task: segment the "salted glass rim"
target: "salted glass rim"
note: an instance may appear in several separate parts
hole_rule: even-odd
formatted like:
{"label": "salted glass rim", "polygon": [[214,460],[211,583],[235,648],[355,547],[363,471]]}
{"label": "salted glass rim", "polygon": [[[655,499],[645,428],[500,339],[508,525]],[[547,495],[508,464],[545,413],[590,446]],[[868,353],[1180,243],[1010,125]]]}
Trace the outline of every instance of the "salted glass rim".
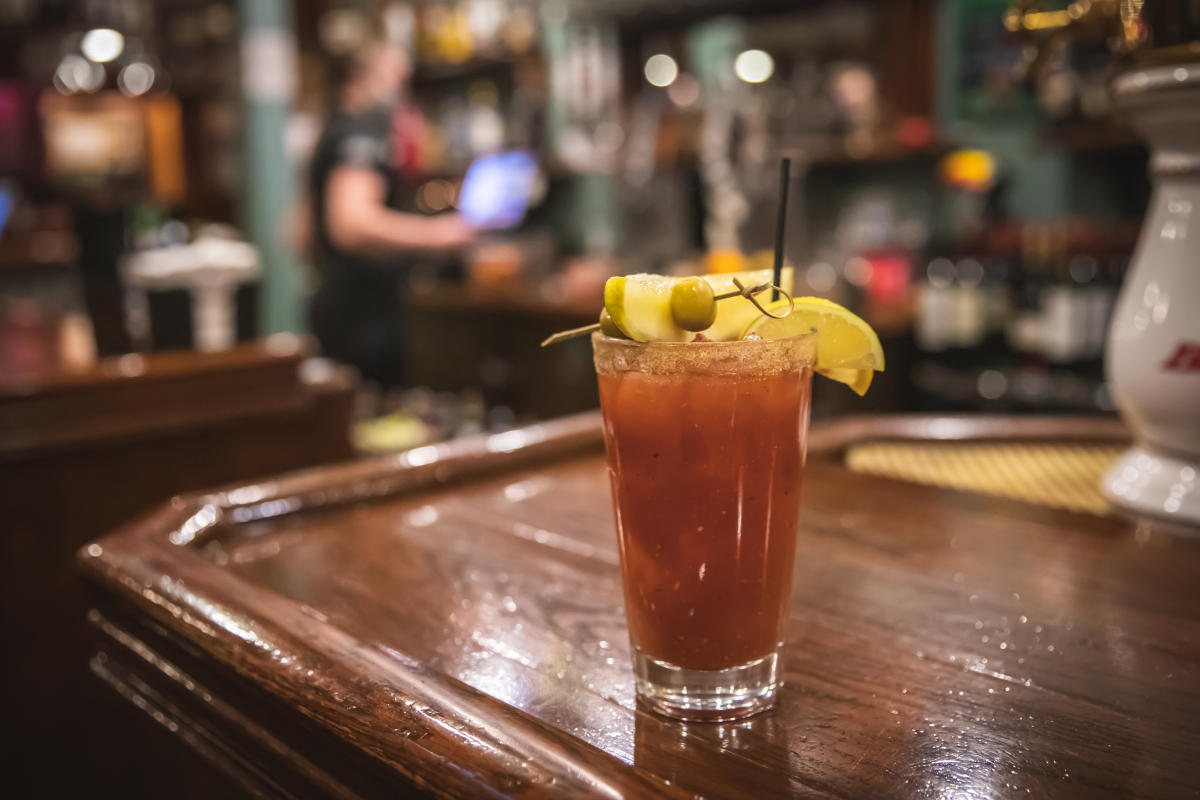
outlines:
{"label": "salted glass rim", "polygon": [[772,339],[742,339],[727,341],[706,341],[700,342],[692,341],[688,342],[680,341],[661,341],[641,342],[631,339],[610,337],[598,331],[591,333],[592,343],[601,342],[606,346],[623,346],[643,348],[712,348],[746,346],[757,346],[778,344],[813,338],[818,334],[814,331],[803,333],[788,337]]}
{"label": "salted glass rim", "polygon": [[609,373],[629,371],[669,374],[696,372],[716,374],[775,374],[786,372],[812,370],[817,364],[816,332],[808,332],[780,339],[691,342],[644,342],[610,337],[596,331],[592,336],[595,366],[598,372]]}

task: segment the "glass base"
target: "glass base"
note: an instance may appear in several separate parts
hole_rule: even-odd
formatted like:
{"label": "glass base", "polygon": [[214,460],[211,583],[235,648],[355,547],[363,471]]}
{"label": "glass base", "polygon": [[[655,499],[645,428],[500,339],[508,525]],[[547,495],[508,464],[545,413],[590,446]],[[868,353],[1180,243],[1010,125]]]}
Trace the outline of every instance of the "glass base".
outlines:
{"label": "glass base", "polygon": [[774,704],[778,686],[778,652],[741,665],[719,670],[688,669],[655,659],[635,649],[632,654],[638,699],[654,712],[675,719],[691,721],[725,721],[743,718],[771,708]]}

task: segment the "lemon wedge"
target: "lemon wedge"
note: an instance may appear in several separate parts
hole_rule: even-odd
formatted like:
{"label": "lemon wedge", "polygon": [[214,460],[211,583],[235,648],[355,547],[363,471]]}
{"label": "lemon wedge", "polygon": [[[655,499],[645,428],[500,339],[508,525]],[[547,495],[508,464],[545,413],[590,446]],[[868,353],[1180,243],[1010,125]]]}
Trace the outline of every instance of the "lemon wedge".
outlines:
{"label": "lemon wedge", "polygon": [[[704,336],[713,341],[732,341],[740,339],[746,326],[762,315],[754,304],[744,297],[739,296],[717,301],[717,315],[712,326],[703,332]],[[733,279],[737,278],[745,288],[749,288],[765,283],[772,283],[774,271],[767,269],[733,273],[711,274],[702,276],[712,287],[716,296],[736,290]],[[793,269],[785,266],[781,272],[781,287],[790,294],[793,286]],[[756,296],[760,303],[766,306],[772,294],[768,290]]]}
{"label": "lemon wedge", "polygon": [[[659,341],[690,341],[695,335],[677,325],[672,317],[670,302],[672,289],[681,278],[642,273],[609,278],[605,286],[605,308],[616,325],[631,339],[642,342]],[[744,297],[731,297],[716,302],[716,316],[712,325],[700,333],[711,341],[731,341],[740,338],[743,330],[760,314],[756,307]],[[772,281],[772,270],[761,270],[698,276],[709,282],[717,296],[735,290],[735,277],[747,288]],[[784,269],[781,276],[782,288],[791,291],[793,272],[790,267]],[[760,303],[770,294],[762,293]]]}
{"label": "lemon wedge", "polygon": [[[743,331],[743,338],[753,333],[765,339],[787,338],[812,331],[817,332],[817,373],[848,386],[859,395],[864,395],[871,383],[874,371],[883,371],[885,366],[883,350],[876,333],[865,321],[842,306],[822,298],[800,297],[795,299],[794,309],[785,318],[777,319],[761,315],[751,321]],[[787,312],[789,304],[785,298],[764,307],[773,314]]]}

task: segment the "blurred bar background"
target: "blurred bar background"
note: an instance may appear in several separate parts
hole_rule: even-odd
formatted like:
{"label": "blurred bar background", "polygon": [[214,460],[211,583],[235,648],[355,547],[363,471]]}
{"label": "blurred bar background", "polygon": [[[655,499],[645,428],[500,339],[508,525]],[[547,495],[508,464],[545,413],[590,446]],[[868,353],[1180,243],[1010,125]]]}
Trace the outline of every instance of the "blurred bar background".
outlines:
{"label": "blurred bar background", "polygon": [[308,299],[320,278],[295,232],[306,222],[309,159],[332,105],[331,64],[378,35],[413,57],[408,101],[396,110],[394,159],[419,214],[452,211],[467,165],[480,155],[519,147],[537,156],[536,202],[517,228],[483,233],[452,256],[410,259],[400,283],[405,369],[397,386],[362,385],[357,442],[365,449],[391,449],[481,429],[495,429],[596,405],[586,341],[540,352],[535,343],[553,330],[593,321],[608,275],[641,271],[692,273],[769,266],[778,157],[788,155],[796,166],[785,257],[797,269],[797,291],[841,301],[867,318],[883,335],[889,368],[864,402],[837,385],[819,385],[817,418],[853,410],[1071,412],[1111,411],[1100,365],[1107,320],[1148,198],[1145,151],[1111,113],[1102,46],[1073,45],[1027,82],[1020,73],[1023,41],[1004,27],[1005,3],[993,0],[844,2],[567,0],[288,1],[0,0],[0,374],[10,377],[85,368],[99,356],[192,348],[211,350],[279,331],[306,332]]}
{"label": "blurred bar background", "polygon": [[[1030,73],[1027,41],[1006,26],[1005,0],[419,0],[0,0],[0,481],[6,514],[4,607],[26,609],[0,631],[22,654],[5,682],[12,748],[34,786],[123,786],[137,796],[223,796],[221,785],[179,786],[170,753],[144,758],[133,775],[122,747],[116,700],[85,687],[84,600],[70,563],[75,550],[174,493],[536,421],[597,407],[595,374],[586,338],[541,350],[547,334],[596,321],[608,276],[638,272],[722,272],[771,267],[780,157],[793,160],[785,259],[795,270],[795,293],[830,298],[863,315],[881,335],[888,362],[865,399],[828,380],[814,383],[814,419],[869,412],[1112,413],[1101,360],[1111,313],[1149,197],[1146,150],[1114,116],[1106,83],[1111,66],[1103,44],[1072,43]],[[371,168],[389,176],[389,207],[454,222],[468,166],[489,154],[523,150],[536,162],[530,207],[516,226],[446,234],[455,246],[409,248],[387,279],[339,297],[332,339],[313,311],[333,278],[322,258],[313,193],[330,116],[343,107],[347,69],[368,88],[387,70],[403,93],[383,100],[382,147]],[[383,357],[359,362],[336,348],[338,328],[382,313]],[[362,156],[353,135],[333,160]]]}

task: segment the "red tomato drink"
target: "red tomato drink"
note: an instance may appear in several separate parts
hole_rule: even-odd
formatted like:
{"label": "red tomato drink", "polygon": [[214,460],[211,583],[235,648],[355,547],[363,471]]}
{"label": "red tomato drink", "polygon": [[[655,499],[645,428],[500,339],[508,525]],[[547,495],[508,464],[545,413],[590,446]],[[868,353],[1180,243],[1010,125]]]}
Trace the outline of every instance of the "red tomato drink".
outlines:
{"label": "red tomato drink", "polygon": [[640,697],[658,712],[687,719],[730,719],[757,712],[771,705],[778,685],[777,662],[790,594],[808,418],[814,348],[811,337],[722,343],[638,343],[595,336],[594,344],[621,562],[626,610]]}

